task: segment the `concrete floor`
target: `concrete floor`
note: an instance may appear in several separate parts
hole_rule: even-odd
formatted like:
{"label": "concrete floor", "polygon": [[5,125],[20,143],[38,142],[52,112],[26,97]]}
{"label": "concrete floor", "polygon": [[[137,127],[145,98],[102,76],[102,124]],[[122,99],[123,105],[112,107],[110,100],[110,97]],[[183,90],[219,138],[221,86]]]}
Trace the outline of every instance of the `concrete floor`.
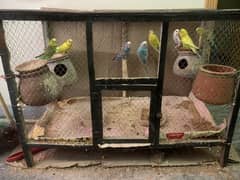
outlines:
{"label": "concrete floor", "polygon": [[227,168],[222,168],[217,165],[211,165],[184,167],[160,167],[124,167],[104,168],[100,166],[87,167],[83,168],[52,169],[33,169],[35,168],[27,169],[15,168],[5,165],[4,160],[8,153],[0,154],[0,180],[56,180],[63,180],[61,179],[72,180],[79,179],[83,180],[100,179],[113,180],[117,179],[132,180],[153,180],[157,179],[172,180],[190,180],[194,179],[199,180],[239,180],[240,174],[240,164],[230,164]]}

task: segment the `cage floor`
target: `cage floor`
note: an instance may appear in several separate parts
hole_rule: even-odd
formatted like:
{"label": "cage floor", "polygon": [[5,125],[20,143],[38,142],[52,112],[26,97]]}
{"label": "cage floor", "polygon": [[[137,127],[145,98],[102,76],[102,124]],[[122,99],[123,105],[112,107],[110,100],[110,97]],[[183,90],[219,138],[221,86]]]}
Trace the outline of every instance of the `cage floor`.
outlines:
{"label": "cage floor", "polygon": [[[62,139],[66,140],[80,139],[84,138],[91,139],[91,123],[90,102],[89,97],[77,97],[53,103],[48,106],[47,110],[41,119],[37,121],[32,130],[29,134],[29,138],[38,140],[45,139],[57,140]],[[192,97],[168,96],[164,96],[162,109],[163,117],[160,130],[162,138],[166,137],[167,134],[184,132],[187,136],[185,137],[192,138],[205,137],[219,133],[223,130],[224,125],[217,126],[205,105]],[[148,122],[150,102],[149,97],[103,97],[103,130],[104,138],[148,138]]]}

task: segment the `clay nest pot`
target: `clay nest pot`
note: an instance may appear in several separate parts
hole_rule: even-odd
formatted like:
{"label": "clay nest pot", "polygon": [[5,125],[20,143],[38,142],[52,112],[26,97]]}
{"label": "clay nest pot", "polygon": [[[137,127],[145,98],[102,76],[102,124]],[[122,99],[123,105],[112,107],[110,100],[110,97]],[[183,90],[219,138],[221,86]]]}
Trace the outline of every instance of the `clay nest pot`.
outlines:
{"label": "clay nest pot", "polygon": [[192,91],[196,97],[204,102],[209,104],[220,105],[231,103],[233,99],[237,72],[238,71],[234,68],[229,66],[214,64],[206,64],[201,66],[196,77],[195,82],[194,80]]}
{"label": "clay nest pot", "polygon": [[26,104],[32,106],[38,106],[45,105],[49,103],[58,99],[59,98],[62,91],[62,87],[60,83],[55,76],[49,69],[47,65],[47,61],[43,60],[32,60],[23,63],[17,66],[16,69],[19,73],[18,77],[20,78],[19,87],[20,94],[21,96],[21,100]]}

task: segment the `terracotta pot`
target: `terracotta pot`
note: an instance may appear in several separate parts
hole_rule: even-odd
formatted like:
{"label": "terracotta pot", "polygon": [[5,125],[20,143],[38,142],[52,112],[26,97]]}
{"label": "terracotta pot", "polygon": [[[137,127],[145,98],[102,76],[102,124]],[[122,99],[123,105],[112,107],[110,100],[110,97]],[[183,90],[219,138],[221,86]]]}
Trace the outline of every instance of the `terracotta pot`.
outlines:
{"label": "terracotta pot", "polygon": [[217,105],[221,105],[231,103],[233,98],[235,84],[235,80],[237,71],[233,68],[228,66],[213,64],[208,64],[201,66],[196,77],[195,82],[194,80],[192,91],[196,97],[206,103]]}
{"label": "terracotta pot", "polygon": [[47,65],[47,61],[43,60],[34,60],[26,62],[25,62],[17,66],[15,70],[19,72],[20,83],[19,81],[19,89],[21,97],[21,100],[27,105],[36,106],[45,105],[59,98],[62,90],[62,87],[56,78],[54,74],[51,73]]}
{"label": "terracotta pot", "polygon": [[57,79],[61,82],[63,86],[66,86],[71,85],[76,82],[78,78],[77,75],[76,71],[71,61],[71,60],[68,55],[60,54],[55,54],[48,62],[48,66],[51,72],[55,74]]}
{"label": "terracotta pot", "polygon": [[191,51],[185,50],[179,50],[178,53],[178,57],[177,57],[173,66],[173,70],[174,74],[175,74],[182,77],[187,78],[194,78],[196,75],[200,65],[202,64],[202,62],[198,56]]}

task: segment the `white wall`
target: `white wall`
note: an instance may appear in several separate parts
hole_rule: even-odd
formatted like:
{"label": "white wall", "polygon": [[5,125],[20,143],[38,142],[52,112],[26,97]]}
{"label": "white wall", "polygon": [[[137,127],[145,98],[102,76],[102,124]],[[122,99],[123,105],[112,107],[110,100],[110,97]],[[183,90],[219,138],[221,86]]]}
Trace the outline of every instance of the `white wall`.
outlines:
{"label": "white wall", "polygon": [[86,11],[87,10],[108,10],[112,9],[117,10],[121,9],[122,10],[127,10],[132,9],[132,10],[155,9],[179,9],[200,8],[204,8],[205,0],[1,0],[1,9],[39,9],[42,7],[55,8],[70,9]]}

